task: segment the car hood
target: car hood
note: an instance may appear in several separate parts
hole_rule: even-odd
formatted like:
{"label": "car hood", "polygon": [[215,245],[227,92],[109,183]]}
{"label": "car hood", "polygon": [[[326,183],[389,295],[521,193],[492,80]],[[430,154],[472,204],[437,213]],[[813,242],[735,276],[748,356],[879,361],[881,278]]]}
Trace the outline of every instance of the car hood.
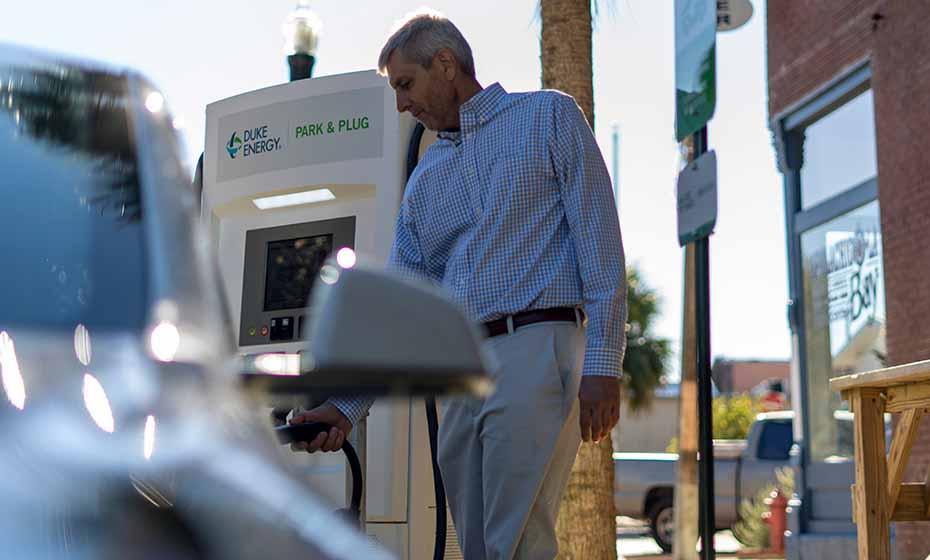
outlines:
{"label": "car hood", "polygon": [[218,375],[206,373],[207,368],[198,364],[160,363],[145,355],[141,336],[130,333],[100,333],[93,336],[81,325],[72,333],[42,332],[33,330],[0,332],[0,364],[4,398],[0,408],[1,441],[17,442],[34,452],[46,454],[75,468],[84,464],[91,469],[137,467],[149,464],[190,460],[200,454],[202,445],[215,431],[215,406],[225,413],[240,413],[248,407],[235,389],[233,376],[224,383]]}
{"label": "car hood", "polygon": [[279,554],[316,558],[357,558],[361,549],[368,558],[390,557],[316,498],[282,460],[283,449],[274,442],[267,416],[235,387],[235,377],[204,373],[202,365],[155,362],[144,353],[141,337],[123,333],[94,335],[89,351],[84,335],[11,330],[0,333],[0,362],[3,391],[0,406],[0,538],[11,557],[90,558],[253,558]]}

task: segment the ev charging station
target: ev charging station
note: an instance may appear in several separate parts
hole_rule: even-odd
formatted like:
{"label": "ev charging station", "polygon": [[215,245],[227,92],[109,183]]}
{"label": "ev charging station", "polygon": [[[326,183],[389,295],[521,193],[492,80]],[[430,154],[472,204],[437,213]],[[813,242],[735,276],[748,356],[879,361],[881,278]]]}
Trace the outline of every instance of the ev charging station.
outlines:
{"label": "ev charging station", "polygon": [[[408,152],[415,123],[410,116],[396,112],[394,94],[386,79],[372,70],[296,81],[242,94],[210,104],[206,112],[206,140],[203,164],[202,219],[211,233],[240,354],[244,356],[274,356],[276,364],[296,364],[307,343],[304,326],[313,310],[307,308],[311,287],[325,259],[348,247],[361,257],[382,265],[387,259],[393,239],[395,221],[406,180]],[[362,457],[365,482],[363,517],[366,532],[402,558],[414,560],[432,557],[436,510],[425,414],[421,399],[378,399],[368,419],[352,432]],[[346,504],[347,472],[343,457],[337,453],[294,454],[292,458],[307,475],[308,483],[337,507]],[[461,558],[449,515],[446,558]],[[414,145],[420,153],[423,143]]]}

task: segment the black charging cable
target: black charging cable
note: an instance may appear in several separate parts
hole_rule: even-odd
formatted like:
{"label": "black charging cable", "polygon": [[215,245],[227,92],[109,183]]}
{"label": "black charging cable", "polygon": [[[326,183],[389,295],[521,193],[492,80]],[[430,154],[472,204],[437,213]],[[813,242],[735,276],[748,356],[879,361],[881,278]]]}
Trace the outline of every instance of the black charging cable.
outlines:
{"label": "black charging cable", "polygon": [[[437,448],[438,430],[438,412],[435,399],[431,397],[425,400],[426,415],[428,428],[431,458],[434,482],[434,494],[436,506],[436,532],[434,544],[434,560],[443,560],[445,551],[447,534],[446,499],[443,480],[438,462]],[[417,122],[412,132],[408,146],[406,166],[406,178],[409,179],[418,163],[421,143],[425,129],[422,123]]]}
{"label": "black charging cable", "polygon": [[[352,480],[352,489],[349,509],[344,511],[349,519],[359,527],[361,523],[361,503],[363,488],[363,477],[359,458],[353,446],[346,439],[341,448],[345,456],[350,468]],[[311,442],[321,433],[327,432],[333,427],[328,424],[317,422],[298,424],[285,424],[274,428],[278,441],[282,444],[289,444],[297,442]]]}
{"label": "black charging cable", "polygon": [[436,532],[434,544],[434,560],[442,560],[444,556],[447,535],[446,498],[442,476],[439,468],[437,452],[438,420],[438,412],[435,399],[431,397],[425,399],[426,415],[427,419],[434,484],[434,491],[436,506]]}

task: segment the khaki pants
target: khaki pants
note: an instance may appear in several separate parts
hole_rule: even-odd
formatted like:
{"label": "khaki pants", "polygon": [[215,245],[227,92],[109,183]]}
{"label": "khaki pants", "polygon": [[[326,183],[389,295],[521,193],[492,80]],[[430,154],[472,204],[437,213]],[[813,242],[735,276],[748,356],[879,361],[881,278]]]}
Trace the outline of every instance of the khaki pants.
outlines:
{"label": "khaki pants", "polygon": [[439,434],[439,462],[454,523],[466,560],[550,559],[558,553],[555,526],[561,500],[580,442],[577,398],[585,343],[584,329],[572,323],[548,322],[523,327],[513,333],[492,338],[488,342],[499,366],[493,374],[496,384],[495,394],[486,399],[451,399],[444,402]]}

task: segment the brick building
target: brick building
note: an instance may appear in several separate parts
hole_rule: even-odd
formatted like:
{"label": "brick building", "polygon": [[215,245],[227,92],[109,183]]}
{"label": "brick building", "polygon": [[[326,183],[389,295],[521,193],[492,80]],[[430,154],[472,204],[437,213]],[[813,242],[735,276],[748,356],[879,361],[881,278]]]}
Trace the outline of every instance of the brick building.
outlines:
{"label": "brick building", "polygon": [[[794,353],[792,380],[801,452],[798,461],[800,506],[790,521],[789,558],[855,558],[849,487],[853,476],[846,404],[828,390],[828,379],[837,375],[930,358],[930,282],[925,279],[930,263],[930,72],[930,2],[926,0],[768,0],[767,13],[769,117],[784,183],[791,300],[790,317]],[[925,525],[895,524],[894,545],[897,560],[924,559],[930,552],[930,533]],[[924,422],[912,457],[908,478],[923,481],[930,455],[930,422]]]}
{"label": "brick building", "polygon": [[716,358],[713,364],[712,376],[718,390],[722,393],[749,393],[763,384],[779,382],[786,386],[789,378],[789,362],[776,360],[736,359]]}

